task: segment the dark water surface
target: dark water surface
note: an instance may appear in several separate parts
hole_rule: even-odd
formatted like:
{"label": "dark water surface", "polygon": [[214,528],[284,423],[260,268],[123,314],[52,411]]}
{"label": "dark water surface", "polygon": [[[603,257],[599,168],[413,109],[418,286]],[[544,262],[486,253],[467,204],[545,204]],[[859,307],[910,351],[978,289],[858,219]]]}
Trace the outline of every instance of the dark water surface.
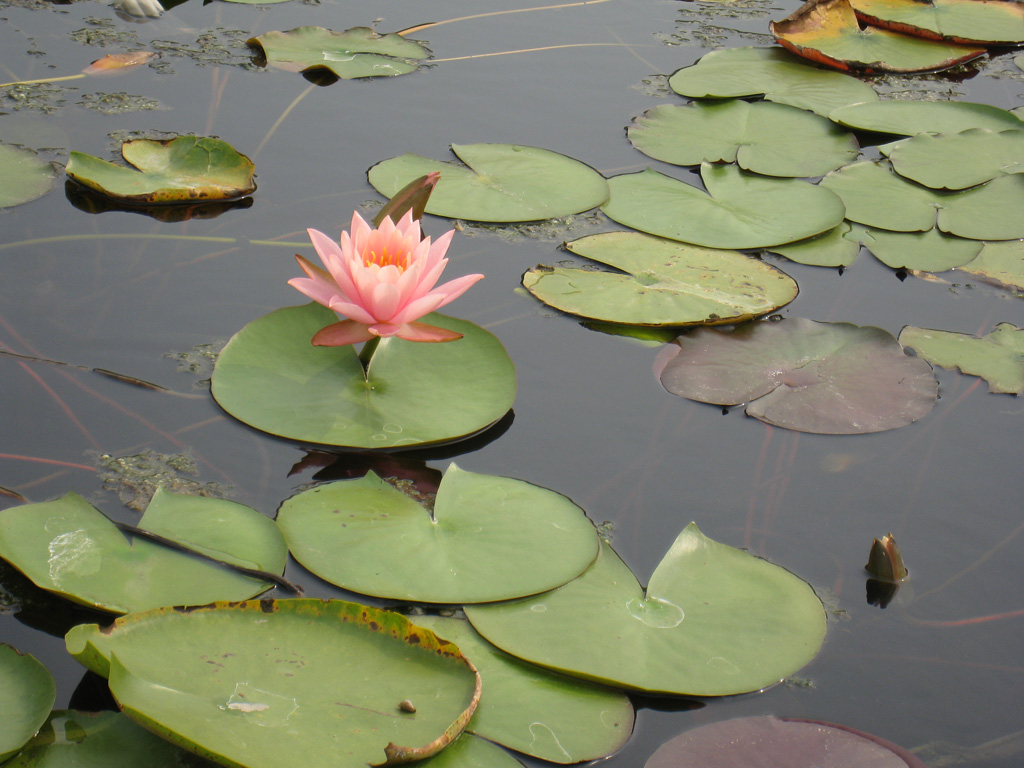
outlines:
{"label": "dark water surface", "polygon": [[[36,502],[75,490],[118,519],[134,520],[95,471],[17,458],[95,466],[96,454],[192,453],[202,482],[231,484],[237,500],[270,514],[316,471],[287,472],[306,452],[255,432],[227,417],[166,354],[225,340],[256,316],[303,300],[285,281],[297,274],[292,247],[251,244],[265,239],[302,243],[306,226],[337,234],[355,209],[380,200],[364,178],[370,164],[408,151],[445,159],[449,143],[513,142],[564,152],[609,175],[657,164],[631,148],[622,129],[636,115],[658,104],[683,101],[668,92],[662,78],[716,46],[767,43],[767,21],[790,13],[796,1],[726,5],[626,0],[456,22],[418,32],[439,59],[570,44],[578,47],[439,63],[407,77],[313,87],[299,75],[252,68],[243,41],[252,34],[310,24],[339,29],[377,22],[383,33],[452,17],[520,7],[520,2],[287,3],[258,7],[190,0],[157,21],[130,24],[102,3],[0,3],[0,81],[72,74],[104,54],[138,47],[165,49],[159,68],[143,67],[114,78],[57,82],[43,109],[0,98],[0,122],[31,117],[64,131],[72,148],[107,158],[115,130],[217,134],[256,161],[259,187],[251,207],[208,220],[165,223],[132,212],[87,213],[72,206],[59,188],[37,202],[0,211],[0,343],[3,349],[137,376],[189,396],[175,397],[138,389],[93,373],[0,357],[0,484]],[[1007,768],[1024,764],[1021,730],[1024,726],[1024,529],[1020,399],[989,394],[974,378],[939,369],[941,397],[932,414],[910,427],[876,435],[837,437],[796,434],[667,394],[650,371],[657,349],[594,332],[543,307],[517,287],[524,269],[571,258],[557,243],[616,226],[592,214],[530,236],[468,228],[449,251],[452,275],[483,271],[487,278],[449,310],[498,334],[518,367],[519,389],[512,426],[496,440],[455,457],[463,469],[518,477],[569,495],[598,523],[611,521],[616,549],[645,583],[672,538],[693,519],[709,537],[768,558],[808,580],[836,613],[820,656],[799,674],[803,682],[686,709],[679,701],[640,699],[635,737],[608,766],[639,767],[662,741],[698,724],[764,713],[845,723],[915,749],[941,741],[970,748],[1017,733],[1003,754],[993,746],[964,755],[944,747],[932,764]],[[1024,324],[1021,300],[951,272],[938,281],[905,280],[864,253],[845,273],[776,261],[800,283],[800,295],[781,315],[880,326],[896,335],[906,324],[980,334],[1002,321]],[[59,678],[58,706],[64,706],[83,675],[59,637],[70,621],[56,603],[28,589],[35,610],[0,614],[0,640],[37,655]],[[1003,56],[966,81],[907,77],[882,87],[1012,107],[1022,105],[1022,74]],[[885,610],[866,604],[863,567],[872,538],[891,531],[901,543],[912,577]],[[106,115],[78,104],[88,94],[121,92],[159,101],[162,109]],[[78,29],[105,30],[135,34],[140,45],[87,46],[69,37]],[[205,33],[222,46],[206,64],[167,48],[194,47]],[[288,573],[316,595],[338,594],[293,564]],[[5,570],[3,600],[24,585]],[[427,231],[438,235],[447,223],[427,217]]]}

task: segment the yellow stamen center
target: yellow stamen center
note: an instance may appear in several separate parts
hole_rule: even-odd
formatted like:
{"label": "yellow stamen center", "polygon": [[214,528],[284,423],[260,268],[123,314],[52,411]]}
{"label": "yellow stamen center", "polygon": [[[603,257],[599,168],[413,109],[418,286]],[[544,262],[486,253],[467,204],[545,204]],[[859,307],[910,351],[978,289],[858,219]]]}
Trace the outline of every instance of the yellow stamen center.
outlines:
{"label": "yellow stamen center", "polygon": [[383,267],[391,265],[397,267],[402,273],[409,267],[409,256],[408,252],[404,250],[399,253],[391,253],[386,246],[379,253],[374,250],[370,250],[364,254],[364,265],[368,267],[372,265]]}

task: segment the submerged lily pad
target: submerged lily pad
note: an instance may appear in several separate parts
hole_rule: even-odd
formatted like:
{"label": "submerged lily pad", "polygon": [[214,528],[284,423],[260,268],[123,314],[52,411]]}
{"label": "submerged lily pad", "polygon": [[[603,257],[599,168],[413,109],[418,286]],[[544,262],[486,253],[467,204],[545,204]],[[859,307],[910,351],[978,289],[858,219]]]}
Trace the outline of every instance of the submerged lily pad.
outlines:
{"label": "submerged lily pad", "polygon": [[507,652],[531,662],[598,682],[647,692],[703,696],[728,695],[758,690],[780,681],[809,662],[819,650],[825,634],[825,613],[811,587],[788,571],[742,551],[707,539],[692,523],[682,531],[654,573],[645,591],[612,549],[604,543],[599,558],[583,576],[557,590],[519,601],[465,607],[470,621],[485,638]]}
{"label": "submerged lily pad", "polygon": [[0,719],[0,763],[18,752],[36,733],[47,719],[56,697],[56,684],[50,672],[33,655],[21,653],[7,643],[0,643],[0,711],[3,715]]}
{"label": "submerged lily pad", "polygon": [[691,399],[721,405],[748,403],[745,413],[769,424],[816,434],[859,434],[893,429],[910,424],[930,412],[938,396],[938,385],[928,363],[906,355],[896,339],[882,329],[842,323],[820,323],[798,317],[774,322],[753,322],[725,332],[703,328],[681,337],[663,351],[658,363],[661,382],[669,392]]}
{"label": "submerged lily pad", "polygon": [[921,134],[897,143],[888,150],[888,157],[895,171],[900,175],[931,188],[959,190],[978,185],[1003,175],[1024,173],[1024,123],[1020,129],[1009,129],[997,132],[987,129],[970,129],[961,133],[936,135]]}
{"label": "submerged lily pad", "polygon": [[[272,584],[139,537],[129,540],[113,523],[77,494],[70,493],[57,500],[14,507],[0,512],[0,555],[22,572],[38,586],[85,605],[120,613],[170,605],[197,605],[219,600],[242,600],[268,590]],[[160,488],[137,526],[224,562],[279,574],[284,572],[287,556],[284,540],[269,519],[252,509],[231,501],[173,494]]]}
{"label": "submerged lily pad", "polygon": [[0,208],[10,207],[29,202],[43,196],[52,189],[56,176],[56,172],[51,164],[41,159],[35,151],[26,148],[0,143]]}
{"label": "submerged lily pad", "polygon": [[436,616],[416,616],[415,622],[456,643],[479,671],[486,692],[466,730],[518,751],[554,763],[567,764],[599,759],[613,753],[623,745],[631,734],[634,718],[633,706],[625,694],[577,679],[564,676],[522,661],[503,652],[482,638],[467,621]]}
{"label": "submerged lily pad", "polygon": [[1024,237],[1024,218],[1018,214],[1024,207],[1024,175],[1020,174],[999,177],[983,185],[956,192],[933,190],[905,180],[880,163],[866,161],[846,166],[826,176],[820,185],[833,191],[843,200],[847,219],[875,228],[904,232],[923,232],[936,227],[945,233],[976,240],[1006,240]]}
{"label": "submerged lily pad", "polygon": [[[69,652],[95,672],[108,677],[111,691],[125,714],[167,740],[225,765],[258,768],[365,768],[366,764],[391,764],[429,757],[442,749],[462,731],[475,710],[480,694],[479,675],[456,647],[395,613],[337,600],[296,599],[222,603],[184,610],[163,608],[122,617],[105,630],[94,624],[74,626],[65,639]],[[399,706],[404,700],[414,704],[415,713]]]}
{"label": "submerged lily pad", "polygon": [[862,28],[849,0],[812,0],[782,21],[770,23],[769,27],[776,40],[789,51],[811,60],[841,69],[869,73],[912,73],[942,70],[984,55],[985,48],[953,44],[904,35],[875,27]]}
{"label": "submerged lily pad", "polygon": [[317,69],[328,70],[343,79],[403,75],[419,69],[419,60],[427,59],[431,54],[425,47],[398,34],[381,34],[368,27],[356,27],[338,33],[318,26],[305,26],[287,31],[273,31],[249,39],[246,44],[260,47],[264,52],[268,65],[294,72],[304,72]]}
{"label": "submerged lily pad", "polygon": [[851,105],[837,108],[828,115],[830,119],[842,125],[859,130],[908,136],[924,133],[957,133],[971,129],[981,128],[997,131],[1024,128],[1024,122],[1011,112],[986,104],[967,102],[938,102],[903,100],[890,100],[881,102]]}
{"label": "submerged lily pad", "polygon": [[956,368],[965,374],[978,376],[988,381],[990,391],[996,393],[1024,394],[1024,331],[1010,323],[1000,323],[993,331],[980,338],[958,333],[907,326],[900,333],[899,340],[904,346],[913,349],[918,356],[933,364],[946,368]]}
{"label": "submerged lily pad", "polygon": [[71,152],[66,170],[69,177],[86,187],[106,196],[139,204],[195,203],[202,201],[227,200],[241,197],[255,191],[254,166],[251,160],[220,139],[192,136],[182,136],[169,140],[141,139],[122,143],[122,157],[137,171],[79,152]]}
{"label": "submerged lily pad", "polygon": [[660,326],[734,323],[771,312],[795,299],[798,291],[796,282],[783,272],[763,262],[735,251],[706,249],[634,232],[612,232],[582,238],[566,244],[567,250],[622,271],[616,272],[560,267],[537,267],[527,271],[523,278],[523,285],[541,301],[562,311],[589,318],[632,325]]}
{"label": "submerged lily pad", "polygon": [[826,116],[837,107],[865,102],[878,102],[878,95],[867,83],[842,73],[815,68],[780,48],[742,47],[714,51],[703,56],[696,64],[676,71],[669,79],[668,84],[676,93],[693,98],[743,97],[761,95],[769,101],[805,109]]}
{"label": "submerged lily pad", "polygon": [[362,448],[397,448],[444,442],[477,433],[504,416],[512,406],[516,390],[515,368],[501,344],[491,333],[468,322],[436,314],[427,315],[422,321],[464,334],[464,338],[443,344],[416,343],[393,337],[381,340],[365,373],[354,347],[315,347],[310,341],[315,332],[338,319],[335,313],[317,303],[278,310],[252,322],[234,336],[220,354],[212,379],[212,394],[221,407],[236,418],[262,431],[304,442]]}
{"label": "submerged lily pad", "polygon": [[795,179],[771,179],[746,173],[731,165],[712,165],[705,162],[701,167],[701,176],[707,192],[652,170],[613,177],[609,182],[611,197],[602,208],[609,217],[623,225],[662,237],[711,248],[761,248],[792,242],[822,233],[838,225],[844,218],[843,202],[828,189]]}
{"label": "submerged lily pad", "polygon": [[927,768],[909,751],[877,737],[842,726],[805,720],[759,716],[733,719],[697,727],[674,738],[662,745],[646,763],[645,768],[731,768],[742,765],[755,765],[759,768],[850,768],[868,766],[872,768]]}
{"label": "submerged lily pad", "polygon": [[989,45],[1024,43],[1024,4],[1010,0],[849,0],[858,18],[865,23],[920,37],[959,43]]}
{"label": "submerged lily pad", "polygon": [[1024,242],[1017,240],[1013,241],[985,243],[981,251],[977,257],[961,267],[961,270],[997,284],[1024,291]]}
{"label": "submerged lily pad", "polygon": [[516,479],[471,473],[452,465],[442,479],[432,511],[371,473],[362,478],[320,485],[284,501],[277,518],[293,556],[310,571],[330,582],[359,593],[402,600],[441,603],[487,602],[533,594],[558,587],[582,573],[597,555],[598,541],[595,529],[578,506],[558,493]]}
{"label": "submerged lily pad", "polygon": [[368,170],[368,181],[384,196],[390,198],[413,179],[440,170],[441,176],[426,206],[426,212],[434,215],[486,222],[513,222],[541,220],[574,214],[599,206],[608,198],[609,190],[604,177],[592,168],[572,158],[542,148],[505,144],[486,144],[452,145],[451,150],[467,167],[459,166],[410,153],[378,163]]}
{"label": "submerged lily pad", "polygon": [[685,106],[664,105],[656,107],[635,120],[627,132],[629,140],[640,151],[653,158],[678,165],[698,165],[704,162],[735,162],[745,170],[770,176],[787,177],[811,177],[820,176],[856,159],[858,152],[858,143],[852,134],[841,129],[825,118],[794,107],[769,102],[749,103],[738,99],[711,103],[696,103]]}
{"label": "submerged lily pad", "polygon": [[39,732],[5,768],[108,768],[113,765],[130,766],[134,768],[175,768],[200,764],[192,756],[136,724],[120,712],[84,712],[57,710],[51,714]]}

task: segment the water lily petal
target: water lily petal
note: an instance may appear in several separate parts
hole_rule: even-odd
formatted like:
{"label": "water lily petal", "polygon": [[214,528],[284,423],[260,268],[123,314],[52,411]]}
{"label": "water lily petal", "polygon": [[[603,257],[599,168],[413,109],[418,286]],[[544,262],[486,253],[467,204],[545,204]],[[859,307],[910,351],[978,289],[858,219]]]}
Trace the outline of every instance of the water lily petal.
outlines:
{"label": "water lily petal", "polygon": [[406,340],[418,342],[445,342],[457,340],[463,337],[463,334],[446,329],[419,322],[414,322],[401,325],[396,335]]}
{"label": "water lily petal", "polygon": [[336,297],[328,306],[337,313],[357,322],[369,325],[376,323],[378,320],[358,304],[352,303]]}
{"label": "water lily petal", "polygon": [[394,283],[380,282],[373,288],[372,308],[368,310],[380,321],[391,321],[399,307],[401,296],[398,288]]}
{"label": "water lily petal", "polygon": [[365,341],[374,338],[375,334],[371,333],[368,325],[349,320],[332,324],[321,329],[312,337],[312,344],[319,346],[342,346]]}
{"label": "water lily petal", "polygon": [[338,296],[338,287],[327,272],[312,264],[301,256],[296,255],[296,259],[303,270],[308,276],[307,278],[293,278],[287,282],[315,301],[326,306],[330,306],[331,301]]}
{"label": "water lily petal", "polygon": [[314,247],[329,273],[337,285],[339,292],[350,300],[354,299],[355,287],[350,277],[342,247],[327,235],[315,229],[308,229],[307,232]]}

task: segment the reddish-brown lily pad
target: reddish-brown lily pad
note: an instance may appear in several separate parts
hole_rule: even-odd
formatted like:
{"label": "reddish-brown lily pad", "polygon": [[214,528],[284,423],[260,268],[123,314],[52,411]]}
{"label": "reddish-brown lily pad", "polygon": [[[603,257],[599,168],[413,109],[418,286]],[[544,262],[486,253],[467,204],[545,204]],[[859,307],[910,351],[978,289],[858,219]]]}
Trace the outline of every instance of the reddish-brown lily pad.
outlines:
{"label": "reddish-brown lily pad", "polygon": [[874,27],[861,28],[853,8],[848,0],[811,0],[784,20],[770,23],[771,32],[782,46],[799,56],[846,71],[853,71],[865,74],[887,72],[910,73],[942,70],[983,55],[984,47],[974,47],[918,38]]}
{"label": "reddish-brown lily pad", "polygon": [[824,323],[798,318],[745,324],[730,331],[702,329],[680,337],[661,352],[654,368],[666,390],[686,398],[721,405],[748,403],[745,413],[769,424],[805,432],[824,434],[855,434],[877,432],[904,426],[928,414],[937,398],[939,386],[927,362],[907,355],[893,336],[882,329],[842,323]]}
{"label": "reddish-brown lily pad", "polygon": [[1024,4],[1015,0],[849,0],[858,19],[867,24],[919,37],[963,44],[1011,44],[1024,42]]}
{"label": "reddish-brown lily pad", "polygon": [[736,766],[756,766],[760,768],[920,768],[927,767],[909,751],[878,737],[843,726],[813,721],[760,716],[734,719],[702,726],[683,733],[662,745],[647,762],[645,768],[732,768]]}

